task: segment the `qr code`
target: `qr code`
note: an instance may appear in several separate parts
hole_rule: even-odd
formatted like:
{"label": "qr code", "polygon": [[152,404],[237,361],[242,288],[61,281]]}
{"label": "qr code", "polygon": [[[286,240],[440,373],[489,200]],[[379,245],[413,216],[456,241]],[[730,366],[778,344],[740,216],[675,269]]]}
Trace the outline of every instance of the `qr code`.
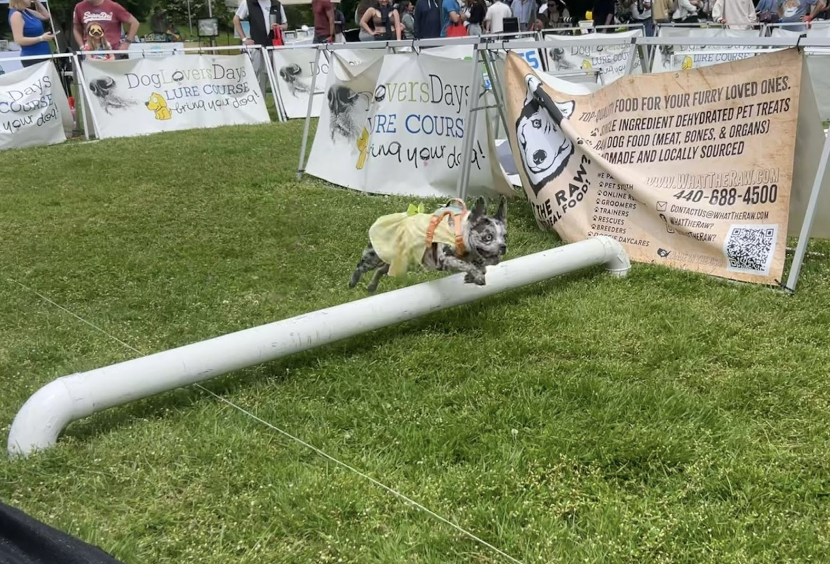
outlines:
{"label": "qr code", "polygon": [[764,275],[769,275],[778,234],[778,224],[771,225],[732,225],[727,235],[724,246],[724,253],[727,259],[727,271]]}

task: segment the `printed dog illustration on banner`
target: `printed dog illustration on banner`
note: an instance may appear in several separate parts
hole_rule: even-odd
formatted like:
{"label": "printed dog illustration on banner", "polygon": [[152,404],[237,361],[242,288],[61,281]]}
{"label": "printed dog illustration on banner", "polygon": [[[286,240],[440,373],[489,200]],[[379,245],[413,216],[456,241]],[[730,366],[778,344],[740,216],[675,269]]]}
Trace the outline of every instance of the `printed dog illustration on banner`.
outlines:
{"label": "printed dog illustration on banner", "polygon": [[549,54],[554,64],[555,70],[558,71],[574,69],[576,66],[565,58],[565,49],[560,47],[556,47],[549,50]]}
{"label": "printed dog illustration on banner", "polygon": [[112,114],[111,110],[116,109],[124,109],[136,105],[136,101],[123,98],[116,94],[115,90],[117,86],[116,82],[112,77],[106,76],[104,77],[90,80],[89,85],[90,91],[98,100],[103,110],[108,114]]}
{"label": "printed dog illustration on banner", "polygon": [[501,197],[495,217],[488,215],[485,200],[479,197],[472,210],[468,211],[462,199],[454,199],[432,213],[423,213],[423,203],[419,206],[410,205],[406,212],[391,214],[378,218],[369,230],[369,244],[364,250],[349,283],[350,288],[354,288],[365,274],[374,270],[375,274],[367,288],[370,293],[375,292],[383,275],[398,276],[404,275],[411,267],[419,265],[427,270],[466,272],[465,282],[483,286],[485,282],[486,266],[498,264],[507,249],[507,198]]}
{"label": "printed dog illustration on banner", "polygon": [[147,109],[154,112],[156,120],[169,120],[173,117],[169,108],[167,102],[164,97],[157,93],[153,93],[150,97],[149,101],[145,103]]}
{"label": "printed dog illustration on banner", "polygon": [[108,51],[113,50],[105,35],[103,27],[98,22],[90,22],[87,27],[86,31],[87,39],[82,49],[87,52],[90,59],[99,60],[114,60],[114,54],[95,54],[99,51]]}
{"label": "printed dog illustration on banner", "polygon": [[372,94],[368,92],[357,92],[344,85],[334,85],[327,91],[327,103],[330,113],[330,133],[333,142],[336,136],[342,137],[348,142],[354,142],[358,139],[369,108]]}
{"label": "printed dog illustration on banner", "polygon": [[[293,97],[298,97],[298,93],[311,93],[310,77],[302,77],[302,70],[300,65],[292,63],[284,66],[280,68],[279,73],[280,78],[284,81]],[[322,92],[320,89],[318,92]]]}
{"label": "printed dog illustration on banner", "polygon": [[660,45],[659,49],[661,56],[661,58],[664,68],[670,67],[672,59],[674,52],[674,46],[670,45]]}
{"label": "printed dog illustration on banner", "polygon": [[[565,168],[574,150],[573,142],[565,135],[560,126],[561,120],[570,118],[575,109],[575,101],[556,103],[543,90],[541,81],[534,75],[528,75],[524,78],[527,85],[527,93],[524,105],[516,124],[516,137],[523,166],[535,195],[545,186],[560,175]],[[547,108],[556,108],[561,115],[554,117]],[[540,103],[539,98],[545,100],[545,104]]]}

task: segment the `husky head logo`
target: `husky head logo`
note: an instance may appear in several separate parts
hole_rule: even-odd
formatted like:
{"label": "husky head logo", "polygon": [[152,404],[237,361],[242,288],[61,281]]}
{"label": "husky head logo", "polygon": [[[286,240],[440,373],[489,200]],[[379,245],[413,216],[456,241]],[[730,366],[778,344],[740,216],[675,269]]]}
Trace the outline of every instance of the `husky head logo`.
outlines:
{"label": "husky head logo", "polygon": [[[554,103],[542,89],[540,80],[534,75],[528,75],[524,78],[527,85],[526,99],[516,124],[516,137],[523,166],[535,195],[548,183],[559,176],[565,168],[574,150],[572,141],[565,135],[560,126],[561,119],[568,119],[574,113],[575,101],[560,103]],[[554,118],[533,93],[547,101],[545,105],[557,107],[561,117]]]}

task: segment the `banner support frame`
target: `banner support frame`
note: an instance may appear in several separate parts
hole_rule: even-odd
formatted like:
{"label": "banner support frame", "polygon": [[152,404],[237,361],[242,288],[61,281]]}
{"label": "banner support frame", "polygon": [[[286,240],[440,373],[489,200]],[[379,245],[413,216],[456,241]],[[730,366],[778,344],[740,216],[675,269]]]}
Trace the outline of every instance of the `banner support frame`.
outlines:
{"label": "banner support frame", "polygon": [[784,290],[794,294],[798,282],[811,236],[812,226],[817,208],[822,186],[826,175],[828,160],[830,160],[830,134],[825,140],[809,199],[792,263],[789,270]]}
{"label": "banner support frame", "polygon": [[[89,116],[91,119],[96,138],[101,140],[100,128],[94,112],[92,111],[91,94],[90,90],[85,78],[80,60],[76,52],[73,56],[78,61],[77,72],[80,79],[80,84],[82,96],[86,102],[86,107],[89,111]],[[87,124],[85,120],[85,129],[86,131]]]}
{"label": "banner support frame", "polygon": [[[302,142],[297,173],[297,181],[302,178],[305,168],[305,160],[307,149],[308,139],[314,96],[318,73],[315,72],[312,78],[306,116],[304,125]],[[314,68],[318,68],[322,47],[317,47],[314,62]]]}
{"label": "banner support frame", "polygon": [[482,79],[482,74],[478,65],[479,61],[478,55],[480,51],[474,47],[474,54],[471,63],[473,73],[470,90],[470,100],[465,121],[466,127],[462,143],[461,158],[461,168],[458,180],[457,189],[457,194],[460,199],[465,200],[468,192],[469,176],[471,164],[471,155],[473,148],[473,138],[475,137],[477,116],[476,112],[479,107],[479,90]]}
{"label": "banner support frame", "polygon": [[504,100],[502,98],[501,81],[496,71],[494,61],[487,60],[494,55],[492,51],[486,50],[480,51],[476,45],[476,58],[479,52],[486,70],[490,78],[491,86],[495,100],[495,103],[501,122],[505,129],[505,135],[509,131],[506,117]]}
{"label": "banner support frame", "polygon": [[88,114],[91,114],[87,107],[87,101],[83,84],[83,77],[80,70],[80,61],[77,53],[73,52],[71,58],[73,69],[73,77],[75,84],[79,86],[79,94],[77,106],[80,111],[80,117],[76,116],[77,123],[83,123],[85,140],[89,142],[90,138],[89,130],[90,128],[90,122]]}
{"label": "banner support frame", "polygon": [[[270,51],[266,48],[259,46],[261,50],[264,65],[265,65],[269,83],[271,87],[277,115],[279,123],[284,121],[281,108],[281,102],[276,82],[275,74],[272,65],[271,55]],[[263,91],[263,102],[266,103],[266,93]]]}

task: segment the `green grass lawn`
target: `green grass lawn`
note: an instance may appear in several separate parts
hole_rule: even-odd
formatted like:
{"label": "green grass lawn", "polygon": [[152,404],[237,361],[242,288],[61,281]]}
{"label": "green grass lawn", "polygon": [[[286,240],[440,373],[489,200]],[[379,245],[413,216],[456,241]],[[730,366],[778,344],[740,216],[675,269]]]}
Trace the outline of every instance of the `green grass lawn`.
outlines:
{"label": "green grass lawn", "polygon": [[[809,259],[795,296],[652,266],[635,265],[627,279],[614,279],[595,268],[210,381],[207,388],[398,490],[526,563],[821,563],[830,560],[830,312],[830,268],[825,258]],[[26,284],[146,354],[360,298],[346,283],[375,217],[404,209],[411,199],[374,197],[333,188],[313,179],[294,180],[303,121],[183,133],[4,152],[0,161],[0,433],[4,441],[14,415],[30,394],[54,378],[132,358],[136,354],[13,283]],[[129,564],[236,563],[495,563],[507,560],[196,388],[187,388],[100,414],[71,425],[56,448],[26,460],[0,461],[0,499],[112,553]],[[538,231],[527,203],[519,200],[509,209],[510,257],[559,245],[555,236]],[[407,280],[384,280],[383,290],[427,280],[434,275],[418,274]],[[830,252],[830,245],[814,244],[813,251]]]}

